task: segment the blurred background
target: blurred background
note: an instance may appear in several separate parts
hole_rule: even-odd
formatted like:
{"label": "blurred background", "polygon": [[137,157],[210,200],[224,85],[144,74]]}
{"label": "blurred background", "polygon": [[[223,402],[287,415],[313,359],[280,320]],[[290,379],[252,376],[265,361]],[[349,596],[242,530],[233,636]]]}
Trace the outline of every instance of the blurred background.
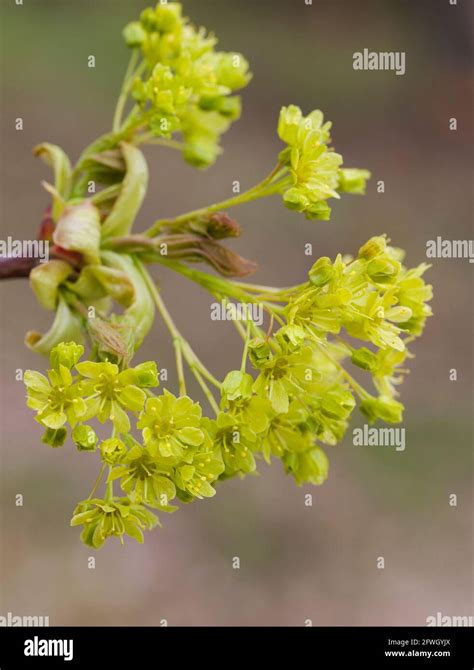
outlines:
{"label": "blurred background", "polygon": [[[352,428],[363,423],[357,415],[342,444],[329,449],[330,477],[321,488],[296,487],[277,463],[260,467],[260,477],[225,483],[214,499],[187,506],[172,516],[162,515],[163,528],[147,535],[145,544],[109,542],[98,554],[80,544],[79,531],[68,526],[75,503],[87,496],[97,471],[97,455],[77,454],[71,444],[55,451],[40,443],[41,430],[24,404],[24,385],[15,379],[16,369],[46,369],[46,361],[26,350],[22,338],[28,329],[46,330],[50,317],[35,301],[25,279],[0,284],[1,318],[1,613],[49,615],[51,625],[159,625],[164,618],[171,625],[303,625],[308,618],[315,625],[424,625],[430,615],[472,615],[472,266],[465,260],[435,259],[427,278],[435,287],[434,314],[422,339],[415,344],[411,372],[403,386],[407,450],[352,446]],[[233,210],[246,233],[233,248],[261,264],[256,283],[287,285],[300,282],[316,257],[354,251],[373,234],[387,233],[396,245],[406,249],[409,266],[425,261],[425,242],[439,235],[449,239],[472,239],[472,12],[464,1],[453,7],[448,0],[408,1],[292,0],[187,0],[184,12],[219,35],[221,49],[241,51],[250,61],[255,78],[243,93],[243,117],[222,140],[226,152],[208,172],[193,171],[170,149],[147,148],[152,180],[136,229],[148,227],[153,220],[229,197],[234,179],[246,188],[268,174],[281,147],[275,129],[281,105],[296,103],[306,112],[319,107],[333,123],[333,141],[348,166],[367,167],[374,173],[366,197],[348,196],[334,204],[331,223],[311,222],[285,209],[277,197]],[[1,237],[34,238],[48,199],[39,182],[50,175],[44,165],[32,156],[31,148],[42,140],[60,144],[74,159],[88,142],[108,129],[128,55],[121,38],[121,27],[149,3],[132,0],[27,0],[19,7],[14,0],[2,0]],[[210,323],[208,295],[168,272],[156,272],[177,323],[218,377],[240,361],[240,345],[229,323]],[[406,73],[353,71],[352,53],[364,50],[406,52]],[[174,362],[165,331],[158,322],[137,360],[152,358],[171,370]],[[314,259],[304,256],[304,244],[313,243]],[[25,119],[22,133],[13,128],[16,117]],[[87,56],[96,56],[96,69],[87,68]],[[385,181],[385,194],[376,193],[376,181]],[[15,507],[15,494],[24,495],[24,507]],[[458,131],[449,131],[449,118],[457,118]],[[87,558],[96,555],[96,569],[88,569]],[[305,493],[313,493],[313,506],[305,506]],[[451,368],[457,369],[457,381],[448,381]],[[452,493],[457,494],[457,508],[448,504]],[[385,558],[385,569],[377,569],[377,557]],[[240,557],[240,570],[231,568],[235,556]]]}

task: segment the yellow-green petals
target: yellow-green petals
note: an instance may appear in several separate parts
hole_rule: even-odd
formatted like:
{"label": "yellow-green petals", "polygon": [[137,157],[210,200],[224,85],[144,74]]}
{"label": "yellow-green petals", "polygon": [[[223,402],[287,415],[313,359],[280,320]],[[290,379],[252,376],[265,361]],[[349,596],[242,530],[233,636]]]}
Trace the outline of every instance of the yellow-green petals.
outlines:
{"label": "yellow-green petals", "polygon": [[364,169],[350,168],[343,168],[339,170],[339,176],[338,191],[363,195],[366,191],[366,182],[370,179],[371,175],[370,171]]}
{"label": "yellow-green petals", "polygon": [[127,535],[140,543],[144,542],[143,530],[152,530],[158,523],[156,516],[142,505],[132,502],[127,498],[114,498],[110,500],[96,499],[86,500],[78,504],[71,520],[71,526],[84,526],[80,537],[84,544],[96,549],[100,548],[108,537],[118,537],[123,544],[123,535]]}
{"label": "yellow-green petals", "polygon": [[[143,409],[147,395],[143,389],[158,386],[158,374],[155,362],[144,363],[134,368],[130,368],[120,371],[117,365],[107,362],[79,361],[84,351],[83,347],[73,342],[59,344],[53,349],[50,356],[51,368],[48,372],[48,378],[36,371],[26,371],[24,377],[28,399],[27,406],[37,411],[37,420],[47,428],[58,429],[68,422],[74,429],[78,421],[82,423],[95,417],[101,422],[111,420],[118,434],[127,434],[131,427],[128,412],[137,414]],[[94,450],[97,443],[95,432],[88,426],[82,425],[77,427],[72,436],[79,450]]]}
{"label": "yellow-green petals", "polygon": [[153,456],[170,457],[181,459],[188,448],[202,445],[206,436],[200,427],[201,417],[201,409],[198,403],[194,403],[189,397],[185,396],[177,398],[166,389],[161,397],[148,399],[144,410],[140,416],[137,427],[141,429],[145,445]]}
{"label": "yellow-green petals", "polygon": [[339,198],[339,192],[364,193],[366,180],[371,176],[367,170],[341,168],[343,158],[329,147],[331,122],[325,122],[321,110],[315,110],[305,117],[300,108],[294,105],[281,108],[278,124],[278,135],[287,146],[279,155],[279,162],[287,167],[289,176],[282,179],[280,190],[285,205],[289,208],[305,214],[308,219],[329,220],[331,211],[327,201],[331,198]]}
{"label": "yellow-green petals", "polygon": [[126,410],[133,412],[138,412],[143,408],[146,398],[145,392],[137,386],[129,383],[129,378],[126,371],[120,372],[117,365],[106,362],[99,363],[95,362],[85,362],[76,364],[76,369],[85,380],[81,384],[87,399],[88,410],[87,418],[97,417],[99,421],[103,423],[107,420],[111,420],[118,434],[128,433],[130,429],[130,421]]}
{"label": "yellow-green petals", "polygon": [[288,183],[284,185],[282,191],[284,204],[289,208],[305,213],[307,218],[317,218],[325,220],[329,218],[330,209],[325,200],[332,197],[338,198],[337,188],[339,180],[339,169],[342,163],[342,156],[328,149],[330,123],[323,123],[323,114],[317,109],[305,118],[298,107],[292,105],[281,109],[278,127],[279,136],[288,146],[279,156],[280,162],[288,168],[290,176]]}
{"label": "yellow-green petals", "polygon": [[27,370],[24,375],[24,382],[27,389],[27,406],[37,412],[36,420],[44,426],[53,430],[61,428],[68,422],[73,427],[85,416],[87,407],[82,395],[80,386],[75,383],[69,370],[61,365],[58,370],[50,370],[47,378],[38,372]]}
{"label": "yellow-green petals", "polygon": [[329,467],[329,462],[327,457],[322,449],[317,447],[300,453],[288,453],[283,458],[285,470],[293,475],[297,484],[311,483],[315,485],[320,485],[327,479]]}
{"label": "yellow-green petals", "polygon": [[171,138],[174,133],[181,133],[184,141],[183,156],[187,162],[198,167],[206,167],[214,162],[220,152],[219,141],[220,137],[240,114],[240,99],[231,93],[246,86],[251,78],[247,61],[241,54],[233,52],[221,52],[216,50],[217,39],[202,29],[196,29],[182,14],[181,3],[158,3],[155,8],[144,9],[139,20],[132,22],[125,28],[124,37],[128,47],[139,49],[147,67],[145,77],[136,77],[132,89],[132,95],[139,107],[148,131],[156,137]]}

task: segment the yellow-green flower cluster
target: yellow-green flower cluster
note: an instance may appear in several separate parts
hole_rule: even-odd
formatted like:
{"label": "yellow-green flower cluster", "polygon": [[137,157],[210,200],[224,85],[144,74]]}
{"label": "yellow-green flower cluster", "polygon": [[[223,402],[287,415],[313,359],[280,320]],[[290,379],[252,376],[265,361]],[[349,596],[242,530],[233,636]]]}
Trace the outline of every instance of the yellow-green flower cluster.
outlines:
{"label": "yellow-green flower cluster", "polygon": [[357,259],[345,260],[339,254],[334,262],[325,257],[319,259],[310,270],[306,286],[290,300],[287,309],[289,322],[298,325],[315,335],[326,333],[338,334],[343,328],[353,337],[370,342],[377,347],[384,349],[388,347],[401,352],[405,350],[404,338],[421,334],[427,317],[431,315],[431,309],[427,303],[432,297],[432,288],[421,278],[429,266],[424,263],[413,269],[406,269],[402,263],[404,252],[389,245],[385,236],[371,238],[360,250]]}
{"label": "yellow-green flower cluster", "polygon": [[[267,196],[280,194],[285,205],[311,219],[330,219],[329,201],[343,192],[363,194],[370,172],[343,166],[342,156],[331,148],[330,124],[318,109],[305,116],[296,105],[281,108],[277,135],[286,145],[269,175],[253,187],[222,202],[168,219],[159,219],[141,235],[133,235],[133,227],[148,188],[148,166],[139,145],[151,143],[179,149],[189,163],[200,168],[212,165],[220,151],[220,137],[241,114],[240,97],[234,94],[251,80],[245,57],[216,50],[217,39],[183,17],[180,3],[162,1],[125,27],[124,38],[132,51],[110,131],[85,149],[74,167],[61,148],[45,142],[34,150],[54,169],[54,185],[47,185],[53,201],[41,229],[41,237],[54,243],[55,258],[31,270],[30,283],[39,303],[56,314],[46,334],[30,331],[25,339],[30,348],[51,358],[47,375],[26,370],[27,404],[44,430],[42,442],[54,448],[63,447],[69,434],[78,451],[100,456],[100,472],[89,496],[76,506],[70,525],[82,527],[81,540],[87,545],[99,549],[109,537],[143,539],[143,532],[158,525],[157,512],[174,513],[176,500],[185,503],[214,496],[219,481],[256,472],[258,464],[277,458],[298,484],[322,484],[328,476],[328,459],[323,447],[337,444],[343,437],[357,404],[369,421],[400,422],[404,410],[397,393],[411,355],[406,345],[421,334],[430,311],[431,288],[423,279],[427,264],[410,270],[403,265],[404,252],[389,245],[386,236],[374,237],[361,247],[357,257],[319,258],[310,269],[306,283],[283,289],[233,282],[230,277],[242,277],[255,267],[223,245],[223,239],[240,235],[240,226],[223,210]],[[254,303],[269,315],[268,327],[254,323],[249,309],[244,324],[235,324],[244,344],[240,369],[231,370],[222,382],[204,365],[175,324],[146,265],[158,261],[199,284],[228,307],[231,300]],[[160,393],[157,363],[150,361],[131,367],[129,363],[153,325],[155,311],[161,315],[175,347],[178,396],[165,389]],[[188,373],[193,375],[216,416],[204,417],[200,404],[187,395]],[[371,393],[348,371],[351,365],[368,373],[374,389]],[[223,276],[217,277],[187,266],[203,259]],[[89,360],[83,360],[85,335],[90,342]],[[104,188],[90,195],[90,181]],[[112,312],[113,301],[122,308]]]}
{"label": "yellow-green flower cluster", "polygon": [[[159,385],[156,363],[150,362],[122,370],[110,362],[79,361],[85,350],[75,343],[61,343],[52,350],[48,378],[36,371],[26,371],[24,377],[27,393],[27,405],[37,411],[36,420],[47,429],[42,441],[55,447],[63,446],[67,435],[66,423],[72,428],[71,436],[79,451],[99,451],[103,464],[109,466],[108,487],[117,479],[125,496],[118,498],[111,493],[103,500],[86,500],[79,504],[74,514],[72,525],[84,525],[82,540],[96,548],[100,547],[108,536],[127,534],[142,542],[142,529],[153,527],[158,522],[148,507],[167,512],[176,510],[169,503],[177,496],[184,501],[213,496],[215,492],[212,484],[224,470],[224,464],[219,450],[211,439],[201,414],[201,407],[186,396],[177,398],[165,389],[161,396],[150,396],[150,389]],[[113,436],[99,442],[96,432],[87,422],[95,418],[101,423],[112,422]],[[134,427],[142,430],[143,445],[131,435],[132,424],[130,417],[134,419]]]}
{"label": "yellow-green flower cluster", "polygon": [[[259,456],[269,462],[272,456],[279,458],[298,483],[320,484],[327,478],[328,460],[320,445],[334,445],[342,439],[353,411],[357,404],[370,421],[401,422],[403,406],[397,399],[396,386],[401,383],[406,360],[410,355],[405,344],[421,333],[431,310],[427,302],[432,298],[432,288],[421,278],[427,267],[423,264],[413,270],[402,266],[403,253],[389,245],[385,236],[370,239],[361,249],[356,260],[320,258],[310,270],[307,284],[290,289],[291,296],[284,310],[286,321],[273,336],[257,336],[249,344],[249,357],[257,373],[256,379],[242,371],[230,371],[222,385],[221,412],[215,421],[207,421],[208,431],[221,451],[225,467],[220,479],[255,472]],[[344,367],[349,360],[356,366],[370,372],[377,395],[371,395]],[[356,347],[342,338],[343,332],[369,346]]]}
{"label": "yellow-green flower cluster", "polygon": [[316,110],[304,117],[299,107],[291,105],[281,109],[278,126],[278,135],[287,146],[279,155],[280,163],[288,169],[290,177],[283,180],[281,191],[284,204],[289,208],[305,214],[308,219],[329,220],[331,211],[327,201],[331,198],[339,198],[339,191],[354,193],[364,193],[366,180],[370,177],[370,172],[353,168],[349,169],[341,169],[343,157],[330,148],[330,134],[331,122],[324,122],[323,112]]}
{"label": "yellow-green flower cluster", "polygon": [[107,362],[78,362],[84,351],[83,346],[75,343],[61,343],[52,350],[50,357],[51,368],[46,377],[37,371],[25,371],[24,380],[27,390],[29,407],[37,411],[36,420],[47,428],[55,430],[62,428],[67,422],[73,428],[95,416],[102,424],[110,419],[117,434],[127,433],[130,429],[130,422],[127,412],[138,412],[144,407],[146,396],[144,389],[158,385],[156,364],[152,362],[143,364],[121,371],[117,365]]}
{"label": "yellow-green flower cluster", "polygon": [[[214,496],[216,481],[256,472],[258,461],[278,458],[297,483],[322,484],[328,475],[328,458],[321,447],[338,443],[343,437],[356,404],[370,421],[401,422],[403,406],[397,399],[397,386],[401,383],[409,354],[406,344],[421,333],[429,315],[432,290],[422,279],[426,264],[410,270],[403,265],[403,253],[382,236],[373,238],[360,248],[357,258],[320,258],[309,271],[307,283],[285,290],[285,306],[280,309],[280,326],[274,334],[264,333],[254,323],[252,338],[248,334],[242,368],[228,373],[220,386],[220,404],[213,419],[202,416],[201,405],[183,393],[178,398],[166,389],[158,396],[149,389],[158,386],[157,364],[150,362],[123,369],[111,362],[80,361],[84,347],[73,343],[63,343],[52,349],[48,377],[28,370],[25,375],[29,407],[37,412],[36,420],[46,428],[42,442],[57,447],[65,443],[69,423],[72,439],[80,451],[98,451],[108,472],[105,499],[91,498],[78,505],[71,524],[84,526],[82,540],[97,548],[110,536],[130,535],[141,542],[143,530],[158,523],[152,511],[174,512],[174,498],[184,502]],[[370,374],[376,392],[373,396],[345,369],[348,362]],[[112,436],[100,441],[89,420],[112,423]],[[120,498],[113,493],[114,482],[119,484],[123,494]],[[247,359],[253,366],[254,376],[244,370]],[[132,433],[141,430],[140,442]]]}
{"label": "yellow-green flower cluster", "polygon": [[390,422],[401,421],[403,406],[396,399],[396,386],[401,382],[404,369],[400,367],[410,355],[405,344],[422,333],[426,319],[432,312],[428,303],[432,297],[432,287],[423,281],[423,275],[429,266],[424,263],[413,269],[408,269],[402,264],[404,252],[390,246],[385,236],[378,236],[371,239],[362,246],[356,259],[344,259],[339,254],[333,263],[327,258],[320,258],[310,270],[308,283],[292,297],[286,309],[288,322],[302,329],[307,337],[319,345],[330,335],[338,337],[344,331],[353,338],[369,343],[373,348],[363,346],[359,348],[346,344],[345,356],[350,356],[353,364],[367,371],[372,375],[375,387],[380,395],[376,398],[362,394],[360,407],[372,422],[378,418]]}
{"label": "yellow-green flower cluster", "polygon": [[[355,404],[351,390],[338,367],[296,326],[284,326],[267,342],[257,338],[250,343],[250,359],[257,372],[256,380],[249,374],[235,371],[228,374],[222,386],[223,393],[221,407],[227,411],[218,416],[214,433],[220,443],[226,467],[223,477],[256,471],[256,458],[262,457],[269,463],[272,456],[281,459],[286,471],[292,474],[298,484],[306,483],[321,484],[327,477],[328,461],[319,444],[334,444],[340,440],[347,426],[347,420]],[[328,350],[338,357],[337,348],[328,343]]]}
{"label": "yellow-green flower cluster", "polygon": [[181,3],[170,2],[165,4],[159,2],[155,9],[149,8],[143,11],[139,20],[126,26],[123,37],[131,48],[139,48],[144,60],[145,74],[134,81],[132,94],[142,111],[143,119],[155,136],[169,138],[176,132],[181,132],[185,144],[183,155],[188,162],[199,167],[204,167],[213,163],[219,152],[219,138],[240,115],[240,98],[231,93],[246,86],[251,77],[246,59],[240,54],[216,51],[217,39],[202,29],[196,29],[182,14]]}
{"label": "yellow-green flower cluster", "polygon": [[71,526],[83,526],[81,540],[87,545],[97,549],[101,547],[108,537],[119,537],[122,543],[124,534],[143,544],[143,530],[151,530],[157,525],[158,521],[155,515],[140,504],[134,503],[126,498],[113,498],[107,499],[94,499],[86,500],[78,504],[74,512],[71,522]]}

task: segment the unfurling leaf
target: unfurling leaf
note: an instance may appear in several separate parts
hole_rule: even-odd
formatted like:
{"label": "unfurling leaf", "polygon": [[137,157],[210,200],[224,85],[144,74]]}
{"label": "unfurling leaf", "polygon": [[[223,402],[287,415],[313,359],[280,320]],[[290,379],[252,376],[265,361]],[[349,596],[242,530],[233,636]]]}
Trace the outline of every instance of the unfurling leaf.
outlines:
{"label": "unfurling leaf", "polygon": [[119,195],[109,215],[104,222],[102,228],[102,238],[125,235],[129,233],[145,196],[148,182],[148,169],[146,161],[141,151],[136,146],[123,142],[121,148],[126,165],[126,172]]}
{"label": "unfurling leaf", "polygon": [[93,204],[85,200],[83,203],[68,208],[60,219],[53,234],[53,239],[56,245],[64,249],[82,254],[85,262],[91,264],[98,264],[100,261],[100,219],[99,212]]}
{"label": "unfurling leaf", "polygon": [[25,337],[25,343],[29,348],[38,353],[49,356],[51,349],[58,344],[62,342],[73,341],[77,343],[82,344],[84,340],[80,319],[70,308],[64,299],[60,296],[54,321],[49,330],[43,335],[36,331],[29,331]]}
{"label": "unfurling leaf", "polygon": [[54,187],[61,199],[53,198],[52,218],[56,222],[63,213],[63,205],[61,201],[66,201],[70,194],[71,184],[71,167],[69,159],[67,155],[59,146],[47,143],[42,143],[34,148],[33,153],[40,157],[53,169],[55,178]]}
{"label": "unfurling leaf", "polygon": [[71,266],[66,262],[59,260],[51,260],[35,267],[30,274],[30,284],[33,291],[40,304],[48,310],[55,310],[58,302],[58,288],[67,278],[71,274],[72,270]]}

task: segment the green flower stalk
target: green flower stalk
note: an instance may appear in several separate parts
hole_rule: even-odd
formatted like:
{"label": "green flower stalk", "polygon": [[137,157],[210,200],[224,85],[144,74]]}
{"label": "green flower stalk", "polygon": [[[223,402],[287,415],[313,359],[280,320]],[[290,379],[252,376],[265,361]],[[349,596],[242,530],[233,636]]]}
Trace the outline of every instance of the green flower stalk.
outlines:
{"label": "green flower stalk", "polygon": [[[25,371],[27,404],[44,430],[42,443],[59,449],[70,439],[77,449],[100,461],[98,476],[87,499],[76,505],[70,525],[82,527],[81,541],[98,550],[109,537],[143,539],[143,532],[159,524],[155,512],[172,513],[182,504],[215,496],[224,480],[256,473],[261,464],[278,460],[298,485],[324,483],[330,466],[324,449],[342,441],[356,407],[372,422],[400,423],[404,409],[398,391],[413,355],[408,347],[422,333],[431,311],[432,288],[423,278],[429,266],[406,267],[403,251],[391,245],[385,234],[370,238],[354,256],[321,257],[309,267],[301,284],[280,288],[239,281],[258,267],[225,246],[228,238],[238,238],[243,231],[225,210],[267,196],[279,195],[286,207],[310,219],[329,220],[332,211],[329,203],[345,194],[364,194],[370,171],[343,167],[343,157],[332,148],[329,123],[318,109],[306,115],[294,104],[282,108],[276,126],[283,147],[266,177],[242,194],[174,217],[157,219],[141,234],[134,227],[150,180],[144,148],[156,146],[179,151],[187,162],[200,169],[215,163],[223,134],[240,115],[241,100],[237,94],[251,79],[247,61],[239,53],[217,51],[217,39],[185,18],[178,2],[151,7],[124,28],[124,39],[132,53],[109,131],[86,147],[75,164],[55,144],[43,143],[34,150],[53,170],[53,183],[45,185],[52,199],[39,234],[52,243],[52,260],[31,270],[30,285],[41,306],[55,313],[51,327],[45,335],[30,330],[25,344],[50,358],[48,373]],[[236,335],[243,343],[240,369],[232,366],[222,381],[205,365],[173,318],[148,266],[153,264],[169,268],[198,285],[227,308],[234,310]],[[175,373],[164,377],[154,361],[131,364],[158,315],[169,332],[175,355]],[[198,382],[202,395],[193,399],[188,392],[190,376]],[[257,323],[250,306],[257,307],[265,317]],[[194,267],[198,262],[209,265],[215,273]],[[97,423],[107,426],[111,432],[96,431]],[[98,189],[92,195],[87,187],[92,180]]]}

